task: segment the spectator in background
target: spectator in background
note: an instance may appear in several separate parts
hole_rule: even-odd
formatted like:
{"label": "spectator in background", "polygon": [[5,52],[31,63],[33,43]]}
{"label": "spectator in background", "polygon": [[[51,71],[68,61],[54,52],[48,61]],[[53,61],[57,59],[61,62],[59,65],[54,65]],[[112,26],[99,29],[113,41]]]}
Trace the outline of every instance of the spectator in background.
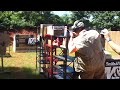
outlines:
{"label": "spectator in background", "polygon": [[114,42],[113,42],[111,38],[108,30],[106,29],[105,29],[101,31],[101,34],[105,36],[104,37],[105,39],[113,50],[120,55],[120,46],[118,45]]}

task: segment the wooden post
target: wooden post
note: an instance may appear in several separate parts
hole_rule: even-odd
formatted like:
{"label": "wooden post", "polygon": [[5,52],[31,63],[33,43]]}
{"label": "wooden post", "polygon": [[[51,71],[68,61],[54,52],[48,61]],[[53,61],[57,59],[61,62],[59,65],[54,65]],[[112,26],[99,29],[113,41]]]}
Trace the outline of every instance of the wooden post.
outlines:
{"label": "wooden post", "polygon": [[2,68],[1,66],[1,72],[4,72],[3,60],[3,55],[1,53],[1,64]]}
{"label": "wooden post", "polygon": [[4,63],[3,58],[6,53],[6,48],[9,44],[9,34],[8,36],[6,32],[2,32],[1,34],[0,32],[0,54],[1,60],[1,64],[2,68],[1,66],[1,72],[0,73],[6,73],[4,70]]}

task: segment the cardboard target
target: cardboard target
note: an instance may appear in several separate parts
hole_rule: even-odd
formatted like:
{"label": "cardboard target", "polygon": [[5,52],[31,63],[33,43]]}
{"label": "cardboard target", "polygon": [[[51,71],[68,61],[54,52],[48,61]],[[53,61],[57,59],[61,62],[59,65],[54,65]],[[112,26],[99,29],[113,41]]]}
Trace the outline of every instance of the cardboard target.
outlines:
{"label": "cardboard target", "polygon": [[0,55],[5,55],[6,53],[6,46],[1,46],[0,44]]}
{"label": "cardboard target", "polygon": [[0,55],[2,55],[6,54],[6,48],[9,44],[10,39],[9,36],[6,31],[4,32],[0,32]]}

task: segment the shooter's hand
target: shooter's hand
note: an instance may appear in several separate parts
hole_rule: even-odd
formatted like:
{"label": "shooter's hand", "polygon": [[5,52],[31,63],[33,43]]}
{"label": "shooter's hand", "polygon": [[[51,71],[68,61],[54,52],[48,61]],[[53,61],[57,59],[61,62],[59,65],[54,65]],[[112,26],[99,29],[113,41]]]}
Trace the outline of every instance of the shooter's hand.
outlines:
{"label": "shooter's hand", "polygon": [[110,36],[108,29],[107,31],[107,29],[103,29],[100,34],[104,35],[104,37],[106,40],[111,37]]}
{"label": "shooter's hand", "polygon": [[101,30],[101,33],[99,34],[106,35],[110,32],[106,29]]}
{"label": "shooter's hand", "polygon": [[73,37],[77,37],[78,35],[78,34],[74,32],[70,32],[70,36]]}

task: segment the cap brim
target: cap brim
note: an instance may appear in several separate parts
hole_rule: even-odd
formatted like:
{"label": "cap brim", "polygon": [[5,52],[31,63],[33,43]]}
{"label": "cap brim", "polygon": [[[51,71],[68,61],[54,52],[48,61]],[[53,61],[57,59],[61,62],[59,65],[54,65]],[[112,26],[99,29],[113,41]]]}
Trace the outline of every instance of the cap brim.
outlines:
{"label": "cap brim", "polygon": [[71,28],[71,29],[75,29],[75,28],[74,24]]}

